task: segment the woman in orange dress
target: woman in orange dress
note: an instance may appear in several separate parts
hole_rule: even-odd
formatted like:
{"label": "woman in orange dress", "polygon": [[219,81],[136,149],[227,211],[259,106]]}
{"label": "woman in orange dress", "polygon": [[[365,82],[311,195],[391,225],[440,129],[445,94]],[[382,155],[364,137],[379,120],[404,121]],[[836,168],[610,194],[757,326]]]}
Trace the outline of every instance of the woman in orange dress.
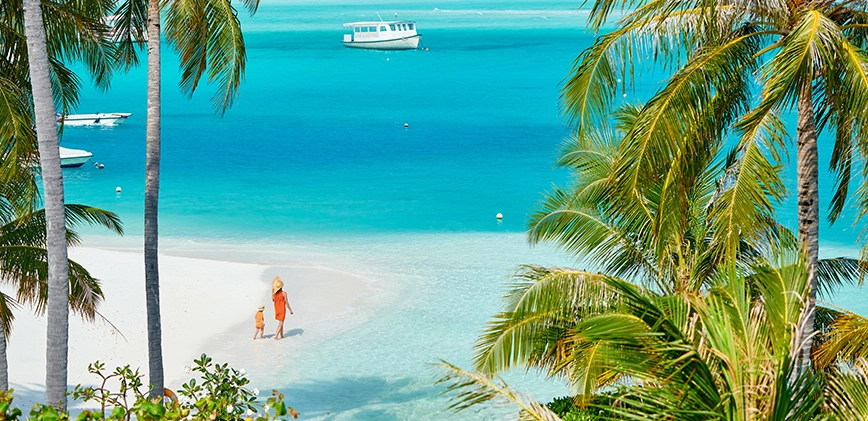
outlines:
{"label": "woman in orange dress", "polygon": [[284,284],[278,275],[272,282],[272,297],[275,308],[275,318],[278,322],[277,330],[275,336],[276,340],[284,337],[283,328],[287,308],[290,314],[294,314],[290,306],[286,292],[282,290]]}

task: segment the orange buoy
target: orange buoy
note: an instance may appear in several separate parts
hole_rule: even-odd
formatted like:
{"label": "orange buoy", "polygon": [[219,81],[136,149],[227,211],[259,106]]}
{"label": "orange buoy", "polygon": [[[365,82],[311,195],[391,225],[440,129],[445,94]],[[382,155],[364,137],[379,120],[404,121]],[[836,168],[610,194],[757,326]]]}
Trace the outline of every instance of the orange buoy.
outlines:
{"label": "orange buoy", "polygon": [[176,403],[178,402],[178,398],[176,394],[168,388],[164,388],[164,397],[167,398]]}

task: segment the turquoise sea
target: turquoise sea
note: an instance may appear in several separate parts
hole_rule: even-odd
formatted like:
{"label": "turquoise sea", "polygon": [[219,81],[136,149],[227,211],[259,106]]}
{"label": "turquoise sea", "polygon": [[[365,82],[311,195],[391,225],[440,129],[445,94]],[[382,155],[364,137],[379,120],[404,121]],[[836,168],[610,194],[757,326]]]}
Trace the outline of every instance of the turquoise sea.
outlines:
{"label": "turquoise sea", "polygon": [[[499,304],[507,276],[521,263],[569,265],[573,260],[547,247],[529,248],[523,235],[526,219],[545,190],[568,179],[564,171],[551,168],[566,130],[558,110],[558,90],[574,58],[592,42],[579,1],[369,1],[348,6],[335,1],[283,2],[265,0],[255,18],[243,17],[249,56],[247,78],[236,106],[220,119],[207,101],[212,93],[207,85],[190,100],[178,92],[177,58],[167,53],[164,63],[163,147],[160,224],[164,252],[218,256],[257,262],[302,261],[362,274],[384,292],[379,305],[360,312],[355,326],[314,347],[289,349],[277,368],[253,377],[287,393],[287,399],[308,418],[350,420],[441,419],[446,403],[433,383],[439,373],[428,364],[441,358],[469,368],[473,342]],[[78,112],[133,112],[123,126],[109,129],[67,128],[62,145],[89,150],[106,169],[99,170],[90,165],[64,171],[68,201],[103,207],[121,214],[133,243],[141,236],[144,182],[145,67],[117,76],[109,93],[86,88]],[[386,20],[395,17],[416,21],[427,51],[380,52],[345,49],[340,43],[345,22],[377,19],[377,11]],[[850,218],[820,232],[826,255],[855,255],[857,232]],[[541,379],[534,373],[515,373],[507,377],[521,389],[543,400],[567,392],[565,385]],[[625,100],[642,100],[660,86],[656,76],[644,76]],[[861,292],[852,291],[834,302],[868,314]],[[795,228],[794,207],[788,201],[782,208],[780,221]],[[456,419],[489,419],[497,411],[461,413]],[[93,232],[86,244],[95,246],[113,241]],[[821,183],[830,186],[831,178],[823,172]],[[828,159],[829,150],[821,150],[821,159]],[[250,365],[270,367],[263,360]]]}

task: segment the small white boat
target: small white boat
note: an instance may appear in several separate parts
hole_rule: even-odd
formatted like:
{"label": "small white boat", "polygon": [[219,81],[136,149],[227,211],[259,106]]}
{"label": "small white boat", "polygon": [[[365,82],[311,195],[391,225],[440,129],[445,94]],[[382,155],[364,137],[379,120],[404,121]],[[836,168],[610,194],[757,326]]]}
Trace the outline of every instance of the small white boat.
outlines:
{"label": "small white boat", "polygon": [[62,123],[66,126],[114,126],[122,124],[127,118],[131,116],[131,113],[99,113],[95,114],[77,114],[69,115],[65,117],[61,116],[58,119],[58,123]]}
{"label": "small white boat", "polygon": [[356,48],[388,50],[417,49],[422,35],[417,33],[415,21],[398,21],[384,22],[369,21],[371,22],[357,22],[347,23],[342,26],[351,28],[351,34],[345,34],[342,42],[345,47]]}
{"label": "small white boat", "polygon": [[59,147],[61,167],[64,168],[73,168],[82,166],[85,163],[94,155],[88,151]]}

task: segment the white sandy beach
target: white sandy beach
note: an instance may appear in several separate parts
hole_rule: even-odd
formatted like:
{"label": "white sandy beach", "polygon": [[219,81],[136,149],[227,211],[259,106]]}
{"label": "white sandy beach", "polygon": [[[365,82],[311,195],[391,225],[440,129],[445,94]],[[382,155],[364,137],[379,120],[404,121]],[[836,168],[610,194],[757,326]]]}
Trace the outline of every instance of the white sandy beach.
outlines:
{"label": "white sandy beach", "polygon": [[[191,377],[183,368],[204,352],[237,368],[247,368],[255,385],[266,390],[270,385],[256,385],[256,372],[261,372],[275,358],[285,358],[289,351],[323,339],[326,331],[334,335],[335,329],[317,329],[321,325],[348,315],[369,287],[364,280],[347,273],[314,267],[279,267],[169,256],[160,259],[163,356],[167,387],[176,388]],[[107,368],[128,364],[147,372],[147,342],[144,288],[143,258],[141,253],[103,250],[92,248],[78,248],[70,250],[70,257],[86,267],[103,282],[105,301],[99,310],[116,328],[104,322],[87,323],[73,316],[70,321],[69,385],[94,383],[96,378],[86,372],[87,365],[96,360],[105,361]],[[16,406],[27,408],[44,397],[46,322],[44,317],[36,317],[26,309],[18,311],[8,349],[10,385],[16,389]],[[270,295],[270,282],[275,274],[284,279],[295,315],[288,317],[285,327],[287,339],[279,341],[270,340],[276,327]],[[253,341],[254,316],[258,304],[265,304],[266,340]]]}

